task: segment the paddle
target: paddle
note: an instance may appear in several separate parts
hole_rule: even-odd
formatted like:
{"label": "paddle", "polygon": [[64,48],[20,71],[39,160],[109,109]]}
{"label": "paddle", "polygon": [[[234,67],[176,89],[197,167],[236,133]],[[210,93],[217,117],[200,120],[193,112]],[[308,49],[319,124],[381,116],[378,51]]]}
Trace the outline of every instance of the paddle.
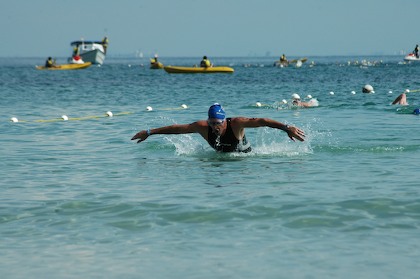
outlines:
{"label": "paddle", "polygon": [[297,63],[297,61],[301,61],[303,63],[307,61],[307,58],[304,58],[300,59],[295,59],[288,62],[291,63]]}

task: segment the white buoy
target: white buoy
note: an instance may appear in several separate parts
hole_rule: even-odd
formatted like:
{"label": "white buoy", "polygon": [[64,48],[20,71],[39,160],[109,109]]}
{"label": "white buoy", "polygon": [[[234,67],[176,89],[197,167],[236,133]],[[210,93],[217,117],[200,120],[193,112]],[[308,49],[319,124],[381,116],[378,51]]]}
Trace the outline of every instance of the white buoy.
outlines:
{"label": "white buoy", "polygon": [[306,97],[306,98],[311,99],[312,99],[312,95],[308,94]]}
{"label": "white buoy", "polygon": [[150,106],[147,106],[146,109],[147,111],[151,111],[154,109]]}
{"label": "white buoy", "polygon": [[328,93],[331,95],[334,95],[334,92],[332,91]]}
{"label": "white buoy", "polygon": [[259,107],[263,106],[262,105],[260,102],[256,102],[256,106]]}
{"label": "white buoy", "polygon": [[68,116],[66,115],[62,115],[61,117],[64,121],[68,121]]}
{"label": "white buoy", "polygon": [[355,95],[357,93],[355,91],[351,91],[351,94]]}
{"label": "white buoy", "polygon": [[391,94],[393,93],[391,89],[388,93]]}
{"label": "white buoy", "polygon": [[367,84],[362,88],[362,92],[365,93],[373,93],[374,89],[373,86],[369,85],[371,84]]}
{"label": "white buoy", "polygon": [[14,123],[18,122],[18,119],[16,117],[12,117],[10,120],[12,121],[10,122],[16,122]]}
{"label": "white buoy", "polygon": [[111,111],[107,111],[106,114],[108,117],[113,117],[113,113]]}
{"label": "white buoy", "polygon": [[287,104],[288,103],[287,100],[283,99],[282,102],[283,104]]}
{"label": "white buoy", "polygon": [[189,107],[185,104],[182,104],[181,107],[185,109]]}

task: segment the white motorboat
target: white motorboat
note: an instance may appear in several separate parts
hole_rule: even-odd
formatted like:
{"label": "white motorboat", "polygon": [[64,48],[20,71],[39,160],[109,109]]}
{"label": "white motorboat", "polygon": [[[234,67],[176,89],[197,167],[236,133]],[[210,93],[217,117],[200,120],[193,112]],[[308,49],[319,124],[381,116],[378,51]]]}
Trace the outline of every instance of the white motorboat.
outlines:
{"label": "white motorboat", "polygon": [[[73,56],[78,55],[81,57],[84,62],[90,62],[93,64],[98,64],[102,65],[105,59],[106,52],[108,41],[106,37],[101,41],[83,41],[85,40],[71,42],[71,46],[73,47]],[[69,58],[70,61],[73,58]]]}
{"label": "white motorboat", "polygon": [[420,62],[420,58],[419,57],[415,57],[417,56],[413,53],[411,53],[406,56],[404,58],[405,61],[415,61]]}

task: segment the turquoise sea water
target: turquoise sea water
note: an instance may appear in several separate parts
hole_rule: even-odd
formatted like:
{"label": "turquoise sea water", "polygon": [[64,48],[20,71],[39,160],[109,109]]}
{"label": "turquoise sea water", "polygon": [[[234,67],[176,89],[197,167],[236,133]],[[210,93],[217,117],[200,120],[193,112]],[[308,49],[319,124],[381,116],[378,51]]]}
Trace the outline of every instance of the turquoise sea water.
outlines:
{"label": "turquoise sea water", "polygon": [[[420,89],[420,64],[400,64],[401,57],[312,57],[302,68],[272,68],[273,58],[211,58],[215,64],[233,66],[235,74],[193,75],[171,75],[161,70],[152,70],[147,67],[148,59],[108,58],[103,66],[77,71],[38,71],[33,67],[44,62],[44,58],[0,59],[0,191],[0,278],[418,278],[420,255],[420,178],[418,160],[420,153],[419,117],[411,113],[420,103],[420,93],[408,93],[409,107],[391,106],[391,102],[406,89]],[[283,131],[265,128],[247,129],[247,136],[254,148],[250,154],[217,154],[197,135],[157,135],[138,145],[129,139],[139,130],[177,123],[187,123],[206,118],[207,108],[215,102],[221,103],[229,116],[266,117],[303,128],[307,136],[306,142],[291,142]],[[280,103],[297,91],[302,98],[309,94],[319,100],[319,107],[296,110]],[[193,58],[160,58],[165,65],[193,65],[200,60]],[[354,60],[383,61],[373,66],[354,65]],[[367,83],[375,88],[375,94],[362,94],[361,89]],[[105,117],[106,111],[112,111],[115,117]],[[11,117],[16,117],[20,122],[10,122]],[[70,121],[60,120],[66,114]]]}

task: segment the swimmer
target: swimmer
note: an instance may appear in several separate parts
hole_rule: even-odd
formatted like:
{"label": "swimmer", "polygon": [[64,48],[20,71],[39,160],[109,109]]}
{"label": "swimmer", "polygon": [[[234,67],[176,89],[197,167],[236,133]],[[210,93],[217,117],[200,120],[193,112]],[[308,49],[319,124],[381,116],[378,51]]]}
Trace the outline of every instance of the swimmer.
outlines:
{"label": "swimmer", "polygon": [[245,134],[245,128],[269,127],[282,130],[287,133],[290,139],[294,141],[296,139],[300,141],[304,141],[305,135],[303,131],[296,127],[287,125],[272,119],[266,118],[255,118],[237,117],[227,118],[224,110],[220,104],[216,103],[208,109],[208,120],[201,120],[188,124],[178,124],[157,128],[140,131],[133,136],[131,140],[138,140],[137,143],[144,141],[151,135],[160,134],[179,134],[198,133],[208,142],[211,147],[220,152],[251,152],[251,145],[247,140]]}
{"label": "swimmer", "polygon": [[400,94],[392,103],[392,105],[408,105],[407,99],[406,98],[406,94],[404,93]]}
{"label": "swimmer", "polygon": [[302,102],[300,97],[297,93],[293,93],[295,94],[292,94],[292,103],[294,106],[303,107],[311,107],[318,106],[318,101],[316,99],[312,98],[307,102]]}

